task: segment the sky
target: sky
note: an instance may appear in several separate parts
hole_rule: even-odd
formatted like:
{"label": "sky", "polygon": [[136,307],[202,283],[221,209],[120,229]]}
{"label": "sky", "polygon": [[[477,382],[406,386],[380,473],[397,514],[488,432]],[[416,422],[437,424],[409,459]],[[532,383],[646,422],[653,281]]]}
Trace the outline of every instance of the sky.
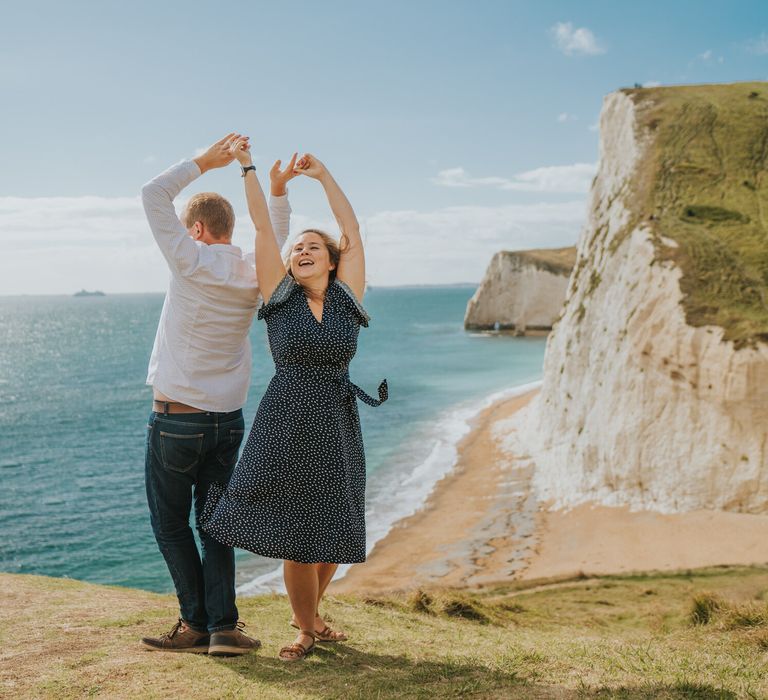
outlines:
{"label": "sky", "polygon": [[[313,153],[326,164],[356,209],[366,245],[368,281],[374,286],[478,282],[495,251],[575,245],[585,218],[588,188],[597,166],[600,110],[604,96],[625,86],[768,80],[768,2],[668,0],[664,2],[435,0],[244,2],[110,1],[2,2],[0,59],[0,294],[70,294],[84,287],[110,293],[164,291],[169,273],[146,224],[138,195],[142,184],[175,162],[190,157],[231,130],[249,135],[262,184],[274,159],[287,160],[293,151]],[[177,200],[177,209],[195,191],[218,191],[231,200],[238,217],[234,243],[252,250],[253,236],[236,163],[198,178]],[[338,232],[318,183],[302,177],[289,185],[293,232],[311,225]]]}

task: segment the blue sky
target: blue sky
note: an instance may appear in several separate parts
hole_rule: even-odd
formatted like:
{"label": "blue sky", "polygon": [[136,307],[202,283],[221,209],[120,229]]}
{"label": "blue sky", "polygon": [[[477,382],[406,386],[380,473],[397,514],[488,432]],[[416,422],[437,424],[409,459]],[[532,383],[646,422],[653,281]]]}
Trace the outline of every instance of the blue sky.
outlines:
{"label": "blue sky", "polygon": [[[768,5],[763,2],[387,2],[294,2],[289,3],[238,2],[85,2],[5,4],[0,32],[0,163],[0,293],[70,293],[83,286],[117,292],[163,290],[167,276],[135,199],[143,181],[233,129],[250,134],[262,175],[274,159],[307,149],[325,161],[347,192],[360,217],[369,247],[369,277],[373,285],[478,281],[494,250],[573,244],[578,236],[599,141],[596,125],[603,96],[625,85],[768,80]],[[290,187],[296,225],[332,225],[320,190],[304,179]],[[206,175],[188,190],[220,190],[244,214],[241,184],[235,166]],[[247,248],[251,235],[247,218],[240,216],[235,242]]]}

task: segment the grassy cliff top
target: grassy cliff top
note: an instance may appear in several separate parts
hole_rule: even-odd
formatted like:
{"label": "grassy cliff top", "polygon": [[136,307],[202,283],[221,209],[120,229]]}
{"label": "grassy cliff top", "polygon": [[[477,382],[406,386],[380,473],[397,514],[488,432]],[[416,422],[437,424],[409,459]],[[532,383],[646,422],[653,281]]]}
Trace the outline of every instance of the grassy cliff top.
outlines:
{"label": "grassy cliff top", "polygon": [[536,249],[517,251],[501,251],[501,255],[519,258],[534,265],[538,268],[556,274],[569,276],[575,264],[576,256],[576,246],[571,247],[547,249]]}
{"label": "grassy cliff top", "polygon": [[[630,203],[637,224],[646,223],[656,234],[657,259],[674,261],[682,271],[681,285],[687,322],[693,326],[716,325],[725,328],[724,338],[742,346],[768,340],[768,121],[768,82],[745,83],[624,90],[638,109],[639,139],[648,145],[647,157],[639,165]],[[660,236],[675,240],[677,247],[665,245]]]}
{"label": "grassy cliff top", "polygon": [[334,596],[324,606],[325,615],[351,635],[348,643],[324,646],[305,662],[287,665],[276,658],[278,648],[292,639],[287,600],[275,595],[242,598],[237,602],[248,631],[262,640],[263,648],[255,654],[232,659],[142,651],[137,639],[167,630],[178,616],[173,596],[44,577],[0,574],[4,602],[0,608],[0,696],[18,698],[250,698],[269,699],[478,698],[610,698],[768,698],[768,568],[709,568],[693,572],[580,579],[524,590],[509,584],[473,592],[442,590],[376,597]]}

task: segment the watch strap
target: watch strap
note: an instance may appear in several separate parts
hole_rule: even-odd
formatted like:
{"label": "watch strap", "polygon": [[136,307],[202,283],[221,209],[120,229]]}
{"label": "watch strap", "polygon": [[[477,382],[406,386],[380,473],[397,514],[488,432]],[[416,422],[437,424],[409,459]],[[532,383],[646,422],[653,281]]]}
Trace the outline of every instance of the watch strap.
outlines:
{"label": "watch strap", "polygon": [[242,170],[241,176],[244,178],[247,173],[247,172],[253,170],[253,171],[257,170],[255,165],[250,165],[248,166],[241,166],[241,172]]}

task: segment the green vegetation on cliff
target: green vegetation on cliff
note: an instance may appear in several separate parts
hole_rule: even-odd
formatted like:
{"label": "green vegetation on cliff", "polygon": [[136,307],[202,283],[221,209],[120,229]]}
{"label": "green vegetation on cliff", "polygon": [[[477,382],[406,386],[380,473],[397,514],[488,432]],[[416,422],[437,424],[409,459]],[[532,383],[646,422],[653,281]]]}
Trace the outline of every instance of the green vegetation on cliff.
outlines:
{"label": "green vegetation on cliff", "polygon": [[[693,326],[714,325],[724,327],[724,338],[742,346],[768,340],[768,139],[768,82],[625,90],[638,109],[639,140],[649,147],[633,184],[633,201],[627,202],[636,219],[631,223],[648,225],[656,234],[657,259],[674,261],[682,271],[681,288],[687,322]],[[677,246],[664,245],[661,236],[674,240]]]}
{"label": "green vegetation on cliff", "polygon": [[538,269],[555,274],[568,276],[573,268],[576,260],[576,246],[571,247],[544,249],[534,249],[515,251],[502,251],[501,255],[514,257],[532,264]]}
{"label": "green vegetation on cliff", "polygon": [[172,596],[42,577],[0,574],[3,596],[0,618],[0,696],[11,698],[250,698],[285,700],[303,699],[478,698],[625,698],[768,698],[768,568],[722,568],[680,573],[579,579],[527,589],[510,584],[472,593],[452,590],[422,591],[382,597],[331,596],[324,612],[351,636],[349,643],[325,645],[305,662],[287,665],[276,658],[277,649],[292,638],[286,598],[271,595],[240,599],[239,609],[249,631],[262,639],[264,647],[252,655],[232,659],[143,651],[137,642],[141,636],[165,631],[175,620],[177,608]]}

